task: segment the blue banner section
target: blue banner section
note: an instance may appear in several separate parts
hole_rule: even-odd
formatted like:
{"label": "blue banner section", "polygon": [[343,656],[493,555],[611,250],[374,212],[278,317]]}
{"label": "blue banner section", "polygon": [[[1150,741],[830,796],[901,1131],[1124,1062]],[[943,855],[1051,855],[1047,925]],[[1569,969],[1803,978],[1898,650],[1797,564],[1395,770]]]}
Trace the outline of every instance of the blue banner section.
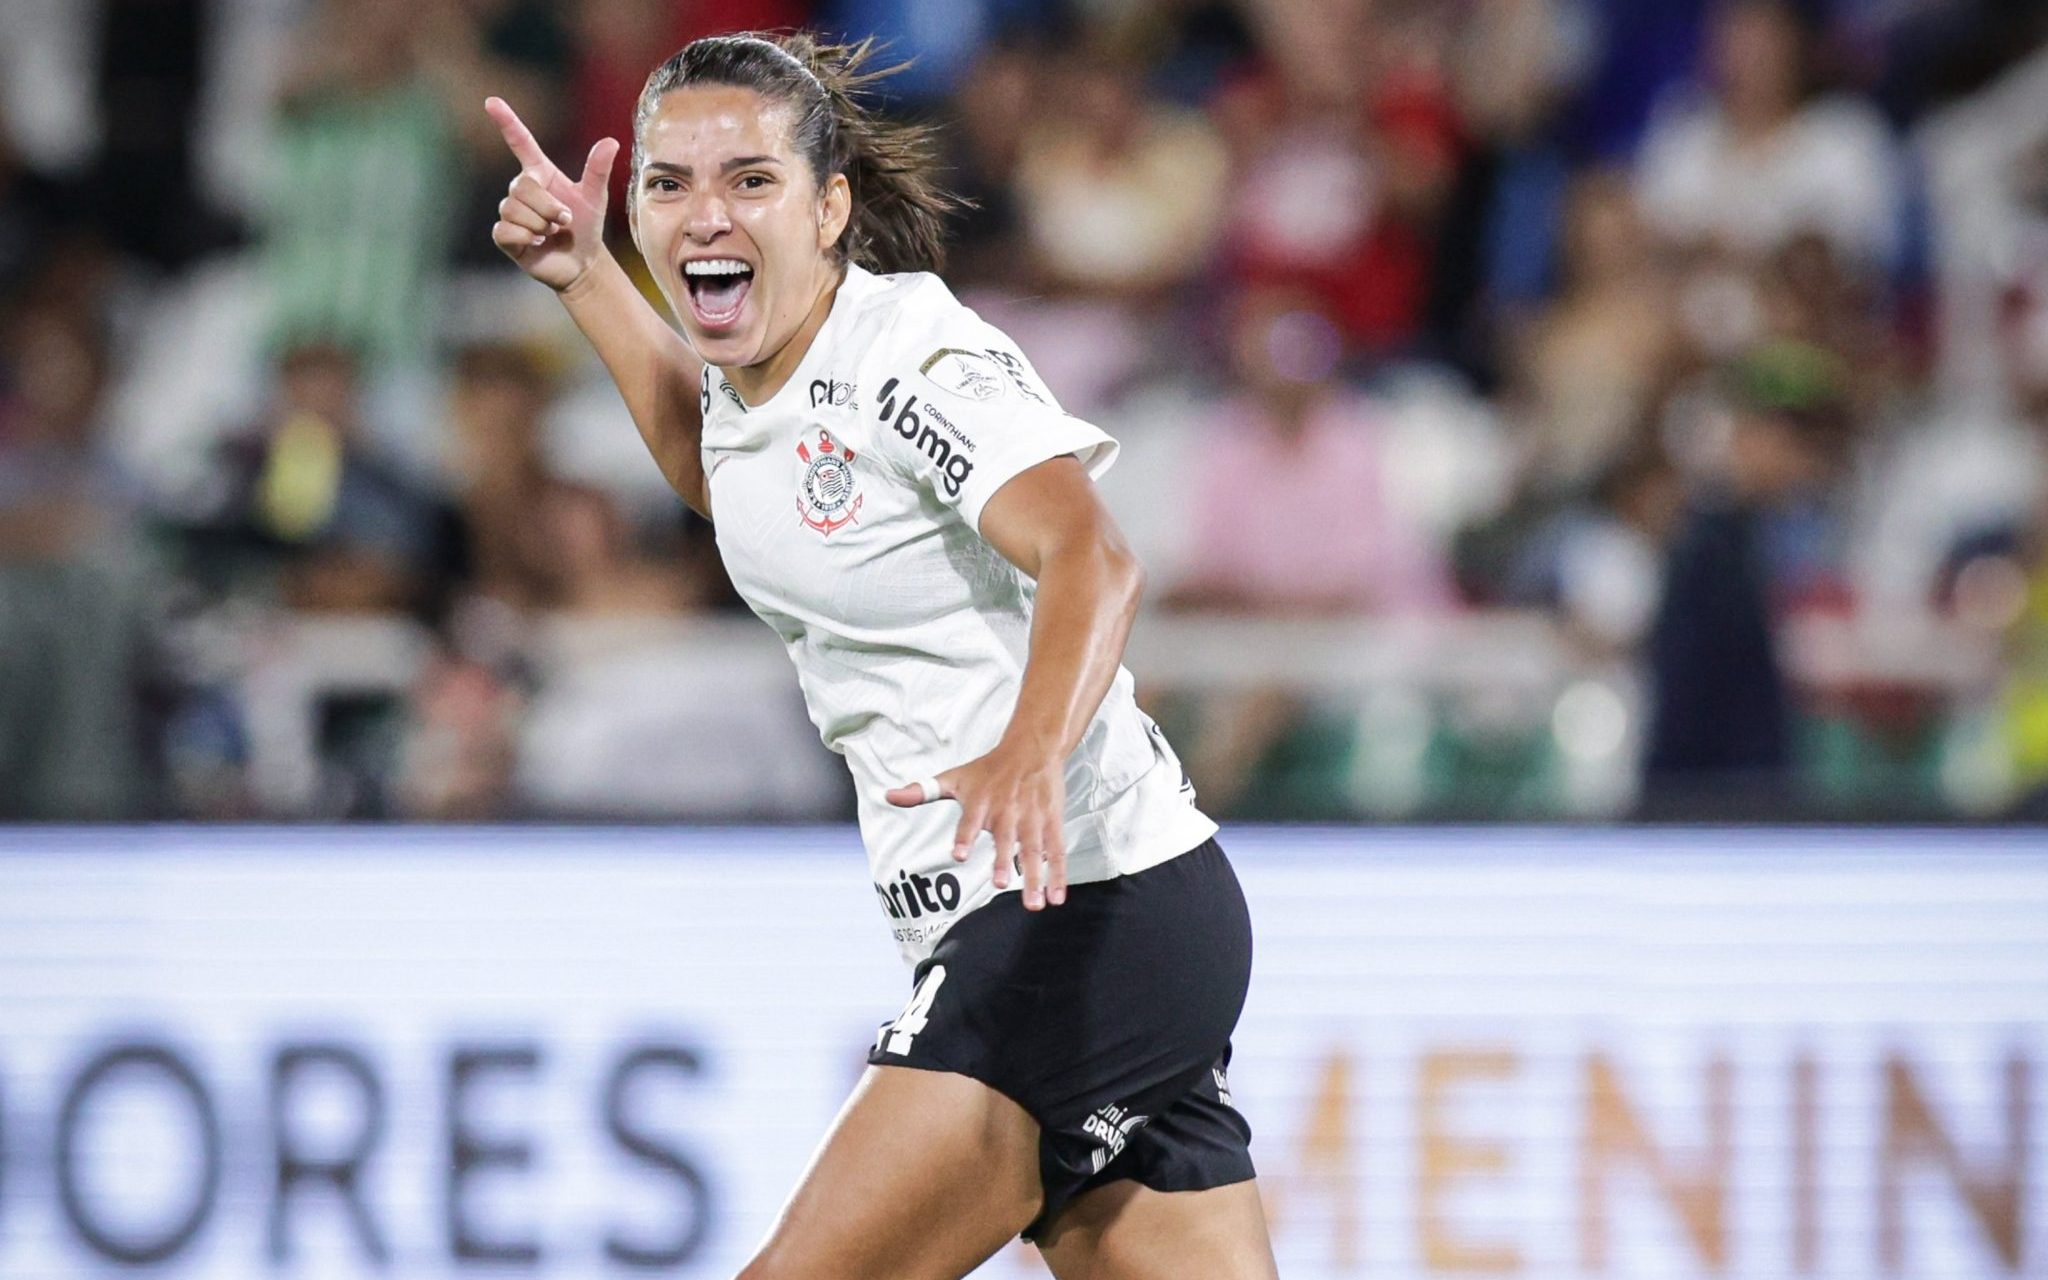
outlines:
{"label": "blue banner section", "polygon": [[[120,1267],[183,1277],[444,1277],[510,1265],[539,1276],[730,1276],[758,1241],[855,1078],[875,1030],[910,994],[854,833],[844,829],[163,829],[0,829],[0,1276],[55,1280]],[[2048,1029],[2048,838],[2030,831],[1331,830],[1226,830],[1257,921],[1257,969],[1229,1083],[1249,1119],[1286,1277],[1983,1277],[2037,1275],[2048,1262],[2043,1071]],[[982,1269],[997,1279],[1045,1274],[1020,1245]]]}

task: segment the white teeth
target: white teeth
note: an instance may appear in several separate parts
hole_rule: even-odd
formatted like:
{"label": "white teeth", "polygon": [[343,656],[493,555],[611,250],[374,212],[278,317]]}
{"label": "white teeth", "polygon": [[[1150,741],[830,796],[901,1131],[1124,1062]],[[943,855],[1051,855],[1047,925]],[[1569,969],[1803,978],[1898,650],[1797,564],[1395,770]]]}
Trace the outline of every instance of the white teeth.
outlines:
{"label": "white teeth", "polygon": [[684,272],[688,276],[734,275],[750,272],[751,268],[745,263],[735,259],[691,260],[684,264]]}

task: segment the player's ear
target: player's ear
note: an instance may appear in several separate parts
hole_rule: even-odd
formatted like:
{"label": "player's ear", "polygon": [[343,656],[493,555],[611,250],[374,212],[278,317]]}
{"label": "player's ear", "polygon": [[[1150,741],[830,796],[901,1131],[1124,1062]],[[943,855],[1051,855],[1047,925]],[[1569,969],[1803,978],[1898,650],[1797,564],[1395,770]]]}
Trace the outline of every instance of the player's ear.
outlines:
{"label": "player's ear", "polygon": [[851,216],[851,198],[850,185],[844,173],[833,173],[828,179],[821,195],[818,246],[821,252],[829,251],[838,242],[845,231]]}

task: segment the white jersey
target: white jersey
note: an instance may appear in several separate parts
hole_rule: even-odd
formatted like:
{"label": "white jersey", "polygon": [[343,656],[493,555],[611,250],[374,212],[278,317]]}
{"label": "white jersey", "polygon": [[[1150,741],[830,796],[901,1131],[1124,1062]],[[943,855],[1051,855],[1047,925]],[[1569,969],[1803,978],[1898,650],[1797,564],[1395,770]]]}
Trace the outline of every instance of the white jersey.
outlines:
{"label": "white jersey", "polygon": [[[702,447],[717,544],[737,592],[788,646],[811,716],[827,746],[849,761],[877,897],[907,961],[927,956],[951,923],[993,898],[991,837],[982,834],[965,865],[950,857],[960,809],[950,802],[899,809],[885,801],[886,790],[973,760],[995,747],[1012,715],[1027,657],[1035,584],[979,535],[986,502],[1008,479],[1041,461],[1072,453],[1096,476],[1110,466],[1118,445],[1097,427],[1065,414],[1009,338],[959,303],[937,277],[921,273],[881,276],[850,265],[827,318],[789,381],[765,403],[749,408],[714,367],[704,375]],[[1067,767],[1064,830],[1071,884],[1105,880],[1159,864],[1204,842],[1217,827],[1194,806],[1191,786],[1163,736],[1134,703],[1131,676],[1121,667]]]}

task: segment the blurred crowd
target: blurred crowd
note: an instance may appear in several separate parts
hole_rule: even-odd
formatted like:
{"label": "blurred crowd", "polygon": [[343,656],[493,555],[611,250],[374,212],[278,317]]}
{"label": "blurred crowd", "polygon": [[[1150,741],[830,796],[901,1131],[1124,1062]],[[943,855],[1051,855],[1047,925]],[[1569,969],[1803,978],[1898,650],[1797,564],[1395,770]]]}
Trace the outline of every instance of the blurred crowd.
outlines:
{"label": "blurred crowd", "polygon": [[[0,818],[844,817],[848,783],[814,740],[781,656],[751,642],[706,528],[664,490],[603,374],[549,296],[498,260],[487,233],[514,165],[480,106],[504,95],[558,156],[622,136],[646,71],[697,34],[799,25],[884,38],[915,63],[888,84],[887,110],[945,122],[950,184],[974,202],[954,228],[950,283],[1020,343],[1067,406],[1125,442],[1105,488],[1151,570],[1150,626],[1193,643],[1205,622],[1263,620],[1262,650],[1305,636],[1407,636],[1401,688],[1363,656],[1337,679],[1325,644],[1250,681],[1188,669],[1141,681],[1214,811],[1248,816],[1987,816],[2038,813],[2048,752],[2048,6],[2022,0],[11,0],[0,8]],[[1436,666],[1517,667],[1533,620],[1547,641],[1536,693],[1510,696]],[[1569,780],[1591,759],[1621,781],[1589,792]]]}

